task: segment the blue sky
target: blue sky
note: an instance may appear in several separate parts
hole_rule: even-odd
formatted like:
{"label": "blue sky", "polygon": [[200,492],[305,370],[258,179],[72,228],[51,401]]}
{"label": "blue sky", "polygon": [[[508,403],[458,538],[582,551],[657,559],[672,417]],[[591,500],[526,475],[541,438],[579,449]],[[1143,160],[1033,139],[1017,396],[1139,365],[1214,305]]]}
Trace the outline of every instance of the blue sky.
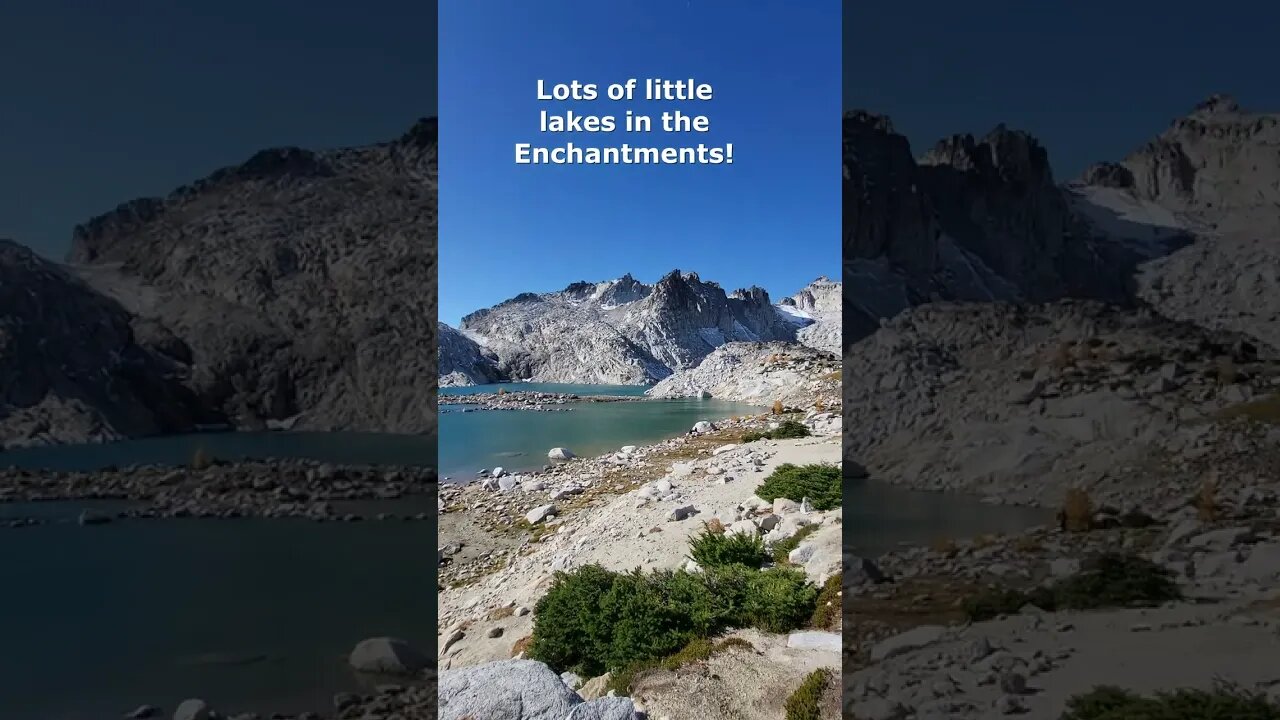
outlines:
{"label": "blue sky", "polygon": [[[795,292],[820,274],[838,277],[840,270],[839,202],[840,8],[839,0],[735,2],[731,0],[619,0],[615,2],[480,0],[445,3],[440,12],[441,201],[441,319],[455,325],[464,314],[525,292],[551,292],[578,280],[599,281],[630,273],[649,283],[671,269],[692,270],[729,288],[759,284],[778,297]],[[568,140],[583,145],[735,144],[733,165],[532,166],[514,164],[515,142],[558,145]],[[716,98],[706,103],[555,103],[536,100],[536,81],[611,83],[634,77],[690,78],[713,84]],[[704,134],[539,134],[539,109],[620,115],[625,107],[655,115],[665,109],[682,109],[711,116],[711,132]]]}
{"label": "blue sky", "polygon": [[1231,93],[1248,109],[1280,111],[1280,84],[1276,78],[1275,32],[1280,26],[1280,3],[1232,0],[1207,3],[1184,0],[1081,0],[1077,2],[1030,2],[1026,0],[970,0],[956,3],[847,2],[845,6],[844,106],[889,114],[897,130],[908,136],[917,155],[946,135],[959,132],[985,133],[1000,122],[1033,133],[1047,146],[1057,180],[1070,180],[1096,160],[1117,160],[1146,142],[1213,92]]}
{"label": "blue sky", "polygon": [[314,148],[359,145],[393,139],[409,128],[418,117],[436,115],[435,3],[418,0],[369,0],[358,4],[333,0],[221,0],[215,3],[177,3],[166,0],[4,0],[0,12],[0,237],[18,240],[57,260],[65,255],[74,225],[138,196],[161,195],[221,167],[242,162],[262,148],[290,145]]}

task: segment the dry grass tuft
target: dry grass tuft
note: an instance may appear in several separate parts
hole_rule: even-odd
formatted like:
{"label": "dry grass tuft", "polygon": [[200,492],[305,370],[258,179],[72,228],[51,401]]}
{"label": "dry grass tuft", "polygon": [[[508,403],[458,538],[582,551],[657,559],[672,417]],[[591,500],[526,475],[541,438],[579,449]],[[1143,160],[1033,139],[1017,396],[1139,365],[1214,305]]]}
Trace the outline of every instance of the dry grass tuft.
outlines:
{"label": "dry grass tuft", "polygon": [[1066,494],[1061,514],[1062,525],[1063,529],[1072,532],[1086,532],[1092,528],[1093,504],[1087,492],[1080,488],[1069,488]]}
{"label": "dry grass tuft", "polygon": [[1205,522],[1215,522],[1219,516],[1219,504],[1217,500],[1219,483],[1216,473],[1203,480],[1193,504],[1196,508],[1199,519]]}
{"label": "dry grass tuft", "polygon": [[511,652],[511,657],[514,658],[527,652],[528,649],[532,643],[533,639],[532,635],[528,635],[518,640],[514,645]]}
{"label": "dry grass tuft", "polygon": [[207,453],[203,446],[198,446],[194,452],[191,459],[190,464],[191,469],[199,471],[206,469],[213,464],[213,457]]}

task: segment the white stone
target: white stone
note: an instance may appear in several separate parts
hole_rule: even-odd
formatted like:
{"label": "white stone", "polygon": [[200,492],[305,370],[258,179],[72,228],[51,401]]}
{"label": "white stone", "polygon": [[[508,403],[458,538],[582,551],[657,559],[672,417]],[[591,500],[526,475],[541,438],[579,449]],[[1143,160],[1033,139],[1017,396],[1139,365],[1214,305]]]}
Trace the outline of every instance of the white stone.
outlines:
{"label": "white stone", "polygon": [[837,633],[814,631],[792,632],[788,637],[787,647],[792,648],[826,651],[838,654],[842,652],[842,635]]}
{"label": "white stone", "polygon": [[526,521],[532,524],[536,524],[546,519],[547,517],[556,513],[556,508],[552,503],[534,508],[527,513],[525,517]]}

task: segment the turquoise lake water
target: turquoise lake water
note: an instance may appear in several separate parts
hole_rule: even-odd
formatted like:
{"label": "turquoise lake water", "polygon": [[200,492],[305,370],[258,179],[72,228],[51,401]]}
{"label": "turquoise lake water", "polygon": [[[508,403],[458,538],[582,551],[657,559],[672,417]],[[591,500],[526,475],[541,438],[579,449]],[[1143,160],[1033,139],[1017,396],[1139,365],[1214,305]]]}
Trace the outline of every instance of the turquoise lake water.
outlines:
{"label": "turquoise lake water", "polygon": [[[565,447],[581,456],[593,456],[616,450],[624,445],[644,445],[685,433],[701,420],[718,420],[733,416],[761,413],[762,407],[716,400],[674,399],[595,403],[574,402],[554,407],[573,408],[569,411],[541,412],[514,410],[459,412],[446,405],[441,406],[439,433],[439,473],[453,481],[466,481],[474,478],[478,470],[499,466],[515,472],[540,468],[547,463],[547,452],[553,447]],[[442,394],[472,394],[496,391],[500,386],[512,391],[522,390],[573,393],[581,395],[641,395],[646,388],[630,386],[600,386],[518,383],[442,390]]]}

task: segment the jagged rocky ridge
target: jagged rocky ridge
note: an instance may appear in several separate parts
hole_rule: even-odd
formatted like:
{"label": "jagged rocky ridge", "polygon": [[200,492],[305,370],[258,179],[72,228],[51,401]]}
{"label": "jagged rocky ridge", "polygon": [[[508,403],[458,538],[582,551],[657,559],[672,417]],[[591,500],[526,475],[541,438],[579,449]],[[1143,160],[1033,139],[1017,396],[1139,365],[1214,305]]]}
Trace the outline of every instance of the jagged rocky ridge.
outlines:
{"label": "jagged rocky ridge", "polygon": [[1171,316],[1252,334],[1274,345],[1280,344],[1280,299],[1265,290],[1275,285],[1280,248],[1280,165],[1275,154],[1280,138],[1276,115],[1243,112],[1232,99],[1214,95],[1154,140],[1118,163],[1097,163],[1075,182],[1056,185],[1046,150],[1031,136],[1001,125],[980,139],[961,134],[945,139],[917,159],[887,118],[860,110],[844,115],[844,235],[846,304],[844,342],[851,343],[875,331],[881,322],[908,308],[933,300],[1043,302],[1066,297],[1101,300],[1121,305],[1149,303]]}
{"label": "jagged rocky ridge", "polygon": [[[734,342],[797,341],[800,332],[822,321],[824,330],[812,335],[815,341],[830,344],[833,294],[839,295],[839,284],[822,279],[798,295],[774,306],[765,290],[757,286],[728,293],[716,283],[702,280],[696,273],[671,271],[651,287],[627,275],[617,280],[598,283],[578,282],[558,292],[540,294],[524,293],[498,305],[464,317],[460,331],[498,358],[498,373],[511,379],[553,382],[645,384],[695,366],[717,347]],[[476,350],[457,342],[445,353],[460,352],[459,357],[443,356],[440,368],[465,366]]]}
{"label": "jagged rocky ridge", "polygon": [[[130,311],[134,325],[153,329],[138,335],[142,347],[183,367],[186,383],[202,407],[243,428],[290,420],[298,428],[427,432],[435,427],[437,125],[428,118],[391,143],[324,151],[285,148],[262,151],[241,165],[221,170],[164,198],[137,199],[76,228],[68,262],[89,285]],[[144,424],[125,432],[131,434],[148,429]]]}

